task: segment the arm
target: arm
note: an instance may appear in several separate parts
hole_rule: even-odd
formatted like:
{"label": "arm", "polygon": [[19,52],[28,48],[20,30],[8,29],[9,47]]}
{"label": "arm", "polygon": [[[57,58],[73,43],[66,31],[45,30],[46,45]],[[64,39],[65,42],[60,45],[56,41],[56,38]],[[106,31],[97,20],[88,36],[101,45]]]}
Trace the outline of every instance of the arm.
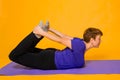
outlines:
{"label": "arm", "polygon": [[69,38],[67,39],[72,39],[74,38],[67,35],[63,34],[60,32],[59,32],[56,30],[52,28],[50,28],[49,31],[55,34],[60,37]]}
{"label": "arm", "polygon": [[69,39],[65,37],[59,37],[54,35],[47,32],[44,32],[43,36],[44,36],[49,39],[56,42],[60,43],[70,48],[71,48],[71,39]]}
{"label": "arm", "polygon": [[71,48],[71,39],[69,39],[65,37],[60,37],[49,33],[44,31],[38,26],[36,27],[35,28],[33,31],[34,34],[41,36],[41,35],[46,37],[47,38],[51,40],[62,44],[70,48]]}

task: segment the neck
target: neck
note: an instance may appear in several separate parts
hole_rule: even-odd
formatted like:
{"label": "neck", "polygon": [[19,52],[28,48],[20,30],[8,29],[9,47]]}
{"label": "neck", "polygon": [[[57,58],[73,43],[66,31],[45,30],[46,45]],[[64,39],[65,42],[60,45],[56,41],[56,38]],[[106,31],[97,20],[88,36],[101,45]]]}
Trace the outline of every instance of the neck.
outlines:
{"label": "neck", "polygon": [[84,41],[86,47],[86,51],[94,47],[93,46],[91,43],[87,43]]}

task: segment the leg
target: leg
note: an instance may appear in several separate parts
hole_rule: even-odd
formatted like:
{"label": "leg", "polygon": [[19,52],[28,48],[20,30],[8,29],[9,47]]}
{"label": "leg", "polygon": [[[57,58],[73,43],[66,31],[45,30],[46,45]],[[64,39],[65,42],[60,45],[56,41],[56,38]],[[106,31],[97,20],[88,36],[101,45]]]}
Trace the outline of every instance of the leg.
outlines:
{"label": "leg", "polygon": [[27,37],[22,40],[14,50],[10,53],[9,58],[14,61],[15,60],[20,56],[25,54],[25,52],[34,51],[38,51],[42,50],[40,49],[35,48],[36,44],[44,37],[42,37],[38,39],[32,31]]}
{"label": "leg", "polygon": [[54,54],[56,50],[57,49],[45,49],[45,50],[34,48],[35,46],[43,37],[42,37],[39,39],[32,33],[30,34],[24,39],[23,40],[14,50],[10,53],[9,58],[13,61],[22,65],[33,68],[40,69],[46,69],[44,70],[49,69],[56,69],[54,62]]}
{"label": "leg", "polygon": [[[19,44],[11,53],[9,57],[11,58],[9,59],[14,59],[18,57],[20,56],[18,55],[23,55],[24,53],[29,51],[33,51],[33,52],[37,50],[38,51],[41,49],[37,49],[35,48],[36,44],[44,37],[42,35],[38,35],[34,33],[34,32],[38,30],[33,30],[33,32],[28,35],[25,39],[22,40]],[[44,31],[48,31],[48,29],[49,27],[43,26],[42,21],[39,25],[39,27],[41,27]],[[49,25],[48,21],[47,24],[46,22],[47,26],[49,26]]]}
{"label": "leg", "polygon": [[17,63],[21,64],[28,67],[42,69],[56,69],[54,62],[54,54],[56,50],[54,49],[50,50],[52,49],[48,49],[42,50],[44,49],[39,49],[35,48],[35,45],[44,37],[40,35],[38,36],[41,38],[37,38],[35,32],[39,29],[34,29],[32,33],[28,35],[24,40],[23,38],[23,42],[22,40],[20,44],[19,42],[19,45],[10,53],[9,58],[13,61]]}

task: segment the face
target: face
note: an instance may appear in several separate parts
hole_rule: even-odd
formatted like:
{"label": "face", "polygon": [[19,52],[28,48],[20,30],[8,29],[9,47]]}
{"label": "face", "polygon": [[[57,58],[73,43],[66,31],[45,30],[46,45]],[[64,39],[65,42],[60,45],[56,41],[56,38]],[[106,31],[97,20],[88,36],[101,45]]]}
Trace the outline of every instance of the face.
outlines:
{"label": "face", "polygon": [[92,47],[98,48],[101,42],[101,35],[97,35],[95,39],[92,39],[92,43],[90,43],[94,46]]}

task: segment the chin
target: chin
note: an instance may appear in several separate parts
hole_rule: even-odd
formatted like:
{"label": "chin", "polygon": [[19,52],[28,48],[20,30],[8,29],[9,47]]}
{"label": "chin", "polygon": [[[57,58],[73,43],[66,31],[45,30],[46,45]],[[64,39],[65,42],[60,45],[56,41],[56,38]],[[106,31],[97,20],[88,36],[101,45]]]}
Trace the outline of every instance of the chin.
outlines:
{"label": "chin", "polygon": [[99,48],[99,46],[95,46],[94,48]]}

